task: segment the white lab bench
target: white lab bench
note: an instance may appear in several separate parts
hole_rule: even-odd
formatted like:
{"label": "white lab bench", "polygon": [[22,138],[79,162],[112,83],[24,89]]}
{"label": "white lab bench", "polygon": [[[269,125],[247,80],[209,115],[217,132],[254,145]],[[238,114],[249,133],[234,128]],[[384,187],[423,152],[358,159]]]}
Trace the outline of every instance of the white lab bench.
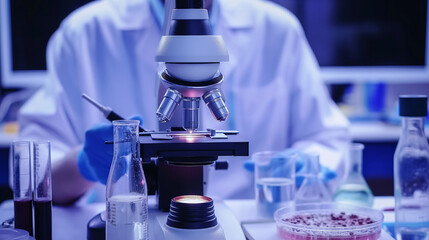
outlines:
{"label": "white lab bench", "polygon": [[[81,240],[86,239],[86,227],[89,220],[97,214],[105,209],[105,203],[96,203],[87,205],[63,207],[54,206],[52,213],[52,227],[54,240]],[[274,221],[261,220],[256,213],[256,204],[254,200],[246,199],[247,200],[215,200],[215,211],[220,210],[226,206],[230,212],[231,218],[235,217],[240,224],[247,238],[258,240],[270,239],[274,240],[279,239],[276,234],[276,227]],[[13,217],[13,201],[9,200],[0,205],[0,222]],[[391,209],[394,205],[393,197],[375,197],[374,209]],[[394,222],[394,212],[388,211],[384,212],[385,218],[385,222]],[[242,231],[239,226],[234,226],[228,225],[223,228],[236,227],[238,231]],[[383,231],[385,239],[392,239]],[[217,202],[222,201],[222,203]]]}

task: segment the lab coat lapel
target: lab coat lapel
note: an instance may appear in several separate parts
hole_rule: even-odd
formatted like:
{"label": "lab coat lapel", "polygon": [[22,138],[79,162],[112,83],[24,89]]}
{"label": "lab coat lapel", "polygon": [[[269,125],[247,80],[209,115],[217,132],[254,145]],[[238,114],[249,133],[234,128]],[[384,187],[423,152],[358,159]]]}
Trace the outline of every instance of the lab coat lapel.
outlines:
{"label": "lab coat lapel", "polygon": [[[219,34],[223,36],[224,39],[234,39],[236,31],[249,31],[253,28],[254,20],[250,13],[252,11],[240,11],[244,7],[246,7],[245,3],[235,0],[218,0],[219,6],[219,21],[216,25],[215,34]],[[238,66],[238,61],[237,57],[241,55],[240,47],[241,41],[237,41],[231,40],[229,41],[225,40],[229,54],[229,61],[221,64],[221,71],[225,78],[225,81],[232,81],[228,78],[232,78]],[[226,85],[231,86],[231,83],[223,83]],[[242,6],[238,6],[241,2]]]}
{"label": "lab coat lapel", "polygon": [[150,10],[149,1],[147,0],[107,0],[115,10],[115,14],[112,18],[114,22],[118,29],[123,30],[133,30],[142,29],[147,27],[154,22],[150,19],[153,18],[152,14]]}

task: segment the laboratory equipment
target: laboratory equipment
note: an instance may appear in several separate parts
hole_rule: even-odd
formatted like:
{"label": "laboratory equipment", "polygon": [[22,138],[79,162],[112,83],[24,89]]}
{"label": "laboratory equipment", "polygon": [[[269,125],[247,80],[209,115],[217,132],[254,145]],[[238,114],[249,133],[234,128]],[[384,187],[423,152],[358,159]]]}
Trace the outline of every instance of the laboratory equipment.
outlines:
{"label": "laboratory equipment", "polygon": [[106,222],[106,240],[112,240],[126,239],[135,240],[144,240],[148,239],[147,230],[148,219],[147,190],[146,182],[140,158],[138,136],[139,120],[117,120],[113,121],[114,139],[114,148],[112,165],[110,170],[106,188],[107,207],[106,208],[107,213]]}
{"label": "laboratory equipment", "polygon": [[5,240],[33,240],[36,238],[31,237],[27,231],[20,229],[16,229],[0,228],[0,239]]}
{"label": "laboratory equipment", "polygon": [[307,153],[306,156],[306,162],[304,166],[302,175],[305,177],[301,185],[297,191],[295,199],[296,203],[308,203],[327,202],[332,201],[332,197],[329,191],[322,181],[319,175],[319,170],[320,166],[319,159],[319,154],[313,153]]}
{"label": "laboratory equipment", "polygon": [[33,215],[32,204],[31,161],[31,153],[30,148],[31,146],[29,141],[16,141],[12,143],[13,172],[14,208],[15,228],[22,229],[28,232],[33,237]]}
{"label": "laboratory equipment", "polygon": [[183,195],[205,195],[206,175],[206,170],[203,168],[208,165],[214,165],[215,169],[227,169],[228,165],[227,162],[217,161],[219,156],[248,156],[248,142],[241,140],[236,132],[210,130],[212,131],[198,131],[191,133],[184,131],[156,132],[152,133],[148,132],[140,135],[140,151],[142,155],[144,169],[148,185],[148,191],[150,195],[157,195],[158,208],[163,211],[169,211],[172,198]]}
{"label": "laboratory equipment", "polygon": [[396,238],[400,240],[405,240],[409,239],[418,240],[429,240],[429,145],[424,130],[424,119],[427,114],[427,96],[421,95],[401,95],[399,99],[399,115],[403,117],[402,124],[402,132],[394,154],[394,182],[395,204],[395,226]]}
{"label": "laboratory equipment", "polygon": [[[198,108],[201,97],[205,100],[219,120],[224,120],[228,114],[218,88],[224,79],[217,69],[221,60],[227,59],[227,53],[220,36],[210,35],[211,30],[208,23],[208,15],[207,10],[203,8],[204,1],[175,1],[177,7],[173,11],[173,18],[169,36],[164,36],[161,40],[157,61],[166,61],[167,69],[161,73],[162,83],[168,88],[156,115],[162,122],[178,116],[177,114],[173,117],[173,110],[182,102],[185,116],[183,123],[178,121],[169,121],[175,123],[169,129],[153,132],[141,132],[139,138],[145,176],[149,195],[156,195],[156,204],[159,211],[152,211],[150,217],[152,223],[151,232],[161,229],[166,223],[166,214],[170,209],[171,200],[175,197],[185,195],[204,195],[207,182],[207,166],[214,165],[216,169],[226,169],[228,166],[227,162],[217,161],[219,156],[248,156],[249,143],[239,138],[238,131],[232,130],[199,129]],[[235,236],[231,239],[245,238],[237,223],[238,228],[231,231],[225,232],[225,236]],[[106,228],[109,228],[110,215],[108,207]],[[156,232],[154,238],[162,238]],[[166,6],[171,5],[171,1],[166,1]],[[229,215],[224,222],[228,223]],[[109,236],[109,229],[105,232]],[[199,231],[197,228],[191,231]],[[197,56],[206,56],[201,58]]]}
{"label": "laboratory equipment", "polygon": [[218,70],[220,62],[228,60],[228,54],[221,36],[211,34],[207,11],[204,7],[204,1],[199,0],[191,1],[184,1],[176,0],[171,15],[170,27],[168,34],[162,37],[159,46],[156,61],[165,63],[165,69],[160,73],[161,83],[167,89],[156,113],[160,122],[170,121],[177,106],[183,107],[183,122],[174,119],[172,127],[164,131],[148,133],[142,133],[140,137],[141,151],[150,194],[157,194],[158,206],[160,210],[168,211],[172,198],[183,195],[204,195],[207,174],[203,166],[213,164],[219,169],[227,169],[227,163],[216,161],[219,156],[248,156],[248,142],[242,141],[238,136],[237,131],[222,131],[211,129],[199,130],[199,105],[201,97],[206,103],[217,120],[222,121],[226,119],[228,114],[220,88],[223,81],[223,75]]}
{"label": "laboratory equipment", "polygon": [[[203,8],[204,0],[184,1],[176,0],[168,35],[162,37],[160,43],[156,60],[165,63],[166,68],[160,75],[162,85],[167,89],[156,113],[157,118],[161,122],[171,121],[171,128],[157,132],[141,134],[140,139],[143,163],[148,183],[149,194],[157,194],[158,209],[162,211],[169,211],[171,200],[177,196],[188,195],[197,195],[204,196],[207,179],[207,165],[214,165],[216,169],[226,169],[228,166],[226,162],[217,161],[219,156],[248,156],[249,143],[240,139],[237,131],[225,131],[212,129],[200,130],[199,121],[199,105],[202,98],[211,111],[216,120],[224,121],[229,113],[226,107],[220,88],[223,81],[223,75],[218,70],[220,62],[228,60],[228,54],[221,37],[212,35],[209,24],[207,10]],[[152,216],[153,226],[153,235],[159,238],[174,233],[178,235],[186,231],[188,236],[194,236],[201,232],[205,232],[206,236],[198,239],[209,239],[213,237],[217,239],[244,239],[244,235],[239,227],[231,231],[223,231],[230,226],[222,226],[205,229],[186,229],[168,228],[162,213]],[[182,123],[178,119],[178,114],[172,115],[178,106],[183,109],[183,116]]]}
{"label": "laboratory equipment", "polygon": [[350,147],[349,155],[350,163],[348,171],[346,176],[340,184],[334,194],[334,201],[341,203],[345,203],[358,205],[366,207],[372,207],[373,203],[373,195],[371,190],[365,180],[362,174],[362,152],[364,148],[364,145],[359,143],[353,143]]}
{"label": "laboratory equipment", "polygon": [[52,197],[51,164],[51,145],[49,141],[35,141],[33,145],[34,160],[33,164],[34,182],[34,194],[33,198],[34,208],[35,234],[35,238],[38,239],[48,240],[52,239]]}
{"label": "laboratory equipment", "polygon": [[281,155],[280,152],[272,151],[267,151],[263,152],[258,152],[252,155],[252,159],[255,163],[255,193],[258,211],[258,214],[262,217],[266,217],[271,219],[274,213],[277,209],[291,205],[295,199],[295,167],[296,155]]}
{"label": "laboratory equipment", "polygon": [[160,77],[162,85],[167,89],[156,113],[158,119],[162,122],[166,122],[170,121],[177,106],[183,101],[183,126],[186,130],[191,131],[198,129],[199,124],[198,115],[200,98],[202,98],[214,116],[219,121],[224,121],[228,116],[229,112],[225,104],[221,91],[221,85],[223,81],[223,75],[218,71],[220,62],[228,61],[229,57],[225,45],[221,36],[217,35],[212,35],[207,11],[204,7],[204,1],[182,1],[178,0],[171,16],[171,22],[168,35],[162,36],[157,52],[156,61],[165,63],[165,70],[161,73]]}
{"label": "laboratory equipment", "polygon": [[206,196],[192,195],[185,195],[173,198],[171,202],[170,212],[167,219],[166,224],[162,226],[163,230],[164,239],[172,239],[179,240],[196,239],[219,240],[225,239],[223,230],[219,225],[216,218],[212,199]]}
{"label": "laboratory equipment", "polygon": [[[124,120],[124,118],[119,115],[115,112],[109,107],[108,106],[104,106],[97,102],[86,94],[84,92],[82,95],[83,98],[93,105],[102,112],[105,117],[110,121],[119,120]],[[140,126],[139,125],[139,130],[140,132],[147,131]]]}
{"label": "laboratory equipment", "polygon": [[382,225],[384,217],[381,211],[353,205],[333,203],[306,203],[280,209],[274,213],[274,217],[277,227],[278,235],[281,239],[290,240],[315,240],[319,239],[328,240],[378,240],[381,235]]}

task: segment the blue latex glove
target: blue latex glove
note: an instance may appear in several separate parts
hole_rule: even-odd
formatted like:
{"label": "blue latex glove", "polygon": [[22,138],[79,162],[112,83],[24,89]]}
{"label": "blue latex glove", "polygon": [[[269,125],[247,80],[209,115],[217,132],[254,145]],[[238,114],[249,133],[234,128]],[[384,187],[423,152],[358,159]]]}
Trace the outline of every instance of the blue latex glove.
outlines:
{"label": "blue latex glove", "polygon": [[[270,163],[270,167],[274,166],[280,169],[283,167],[290,167],[283,163],[284,159],[293,155],[297,154],[295,165],[296,175],[295,181],[296,187],[300,187],[305,177],[303,174],[305,170],[304,167],[306,160],[306,154],[298,150],[290,148],[278,153],[278,155],[274,156]],[[323,182],[327,182],[337,177],[337,173],[324,166],[320,166],[320,176]],[[244,163],[244,168],[250,172],[254,172],[255,164],[253,160],[249,160]]]}
{"label": "blue latex glove", "polygon": [[[106,184],[113,157],[113,144],[106,144],[105,141],[109,141],[113,140],[113,124],[109,123],[110,124],[98,124],[86,131],[85,136],[85,140],[82,149],[79,151],[77,159],[78,168],[82,176],[91,181],[98,181],[104,184]],[[140,120],[140,126],[143,121],[140,116],[136,116],[129,119],[136,120]]]}

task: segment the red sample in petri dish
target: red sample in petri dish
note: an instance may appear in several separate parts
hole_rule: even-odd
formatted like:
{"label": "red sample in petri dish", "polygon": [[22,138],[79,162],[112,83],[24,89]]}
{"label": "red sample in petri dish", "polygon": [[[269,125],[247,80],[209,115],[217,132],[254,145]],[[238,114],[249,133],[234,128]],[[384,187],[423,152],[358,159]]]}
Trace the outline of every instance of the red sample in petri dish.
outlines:
{"label": "red sample in petri dish", "polygon": [[278,234],[282,239],[293,240],[378,240],[381,235],[381,225],[383,221],[383,215],[381,211],[351,205],[332,203],[315,203],[310,204],[300,204],[290,207],[282,208],[275,212],[274,217],[276,221]]}

